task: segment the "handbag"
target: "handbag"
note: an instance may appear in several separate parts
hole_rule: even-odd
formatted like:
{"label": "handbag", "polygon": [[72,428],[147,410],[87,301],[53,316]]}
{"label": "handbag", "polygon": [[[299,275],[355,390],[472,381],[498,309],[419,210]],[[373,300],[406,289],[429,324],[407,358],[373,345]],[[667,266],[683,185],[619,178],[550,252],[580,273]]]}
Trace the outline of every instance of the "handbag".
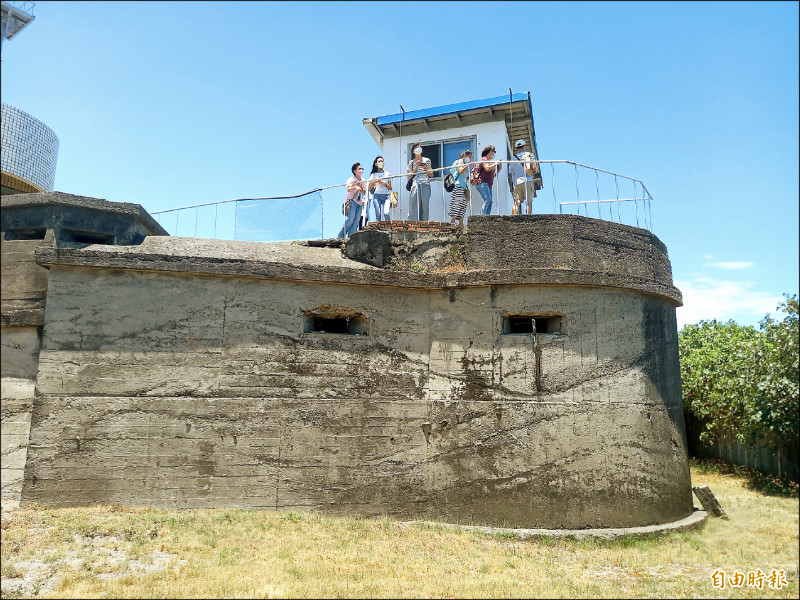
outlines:
{"label": "handbag", "polygon": [[398,196],[397,192],[391,192],[390,197],[389,199],[392,207],[397,207],[398,205]]}
{"label": "handbag", "polygon": [[342,213],[346,216],[348,216],[351,209],[353,200],[360,200],[363,194],[359,193],[353,198],[346,198],[342,206]]}
{"label": "handbag", "polygon": [[408,179],[405,188],[406,186],[406,190],[410,192],[413,184],[414,179],[413,177],[409,179]]}
{"label": "handbag", "polygon": [[444,180],[444,187],[447,192],[452,192],[455,186],[455,179],[452,173],[448,172],[448,173]]}

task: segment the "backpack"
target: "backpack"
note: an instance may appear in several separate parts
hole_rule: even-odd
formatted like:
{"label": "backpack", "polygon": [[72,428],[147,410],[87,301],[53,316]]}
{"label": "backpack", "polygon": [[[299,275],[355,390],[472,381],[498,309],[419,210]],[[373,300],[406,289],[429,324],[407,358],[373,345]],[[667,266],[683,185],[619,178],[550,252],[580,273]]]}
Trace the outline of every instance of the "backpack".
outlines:
{"label": "backpack", "polygon": [[533,156],[530,152],[526,152],[522,153],[524,158],[520,158],[516,153],[514,157],[518,160],[528,161],[531,165],[529,168],[527,164],[523,164],[525,174],[528,176],[533,176]]}
{"label": "backpack", "polygon": [[473,186],[477,186],[481,181],[482,161],[476,161],[476,163],[471,167],[469,175],[469,183]]}

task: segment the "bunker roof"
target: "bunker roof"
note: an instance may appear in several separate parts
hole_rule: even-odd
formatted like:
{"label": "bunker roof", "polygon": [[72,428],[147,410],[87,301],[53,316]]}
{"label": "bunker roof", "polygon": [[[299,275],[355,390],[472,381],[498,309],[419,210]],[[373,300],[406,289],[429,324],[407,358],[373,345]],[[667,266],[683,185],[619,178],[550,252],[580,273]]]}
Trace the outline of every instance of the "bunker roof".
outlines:
{"label": "bunker roof", "polygon": [[22,193],[2,196],[2,232],[9,233],[15,229],[28,229],[40,227],[75,226],[88,231],[120,232],[122,222],[141,227],[141,233],[148,235],[169,236],[168,232],[139,204],[111,201],[56,191],[36,193]]}
{"label": "bunker roof", "polygon": [[[410,267],[382,268],[348,258],[340,240],[330,240],[330,244],[322,246],[308,242],[250,242],[163,236],[149,236],[140,245],[128,246],[91,245],[83,248],[38,247],[35,251],[36,261],[43,266],[65,266],[243,277],[340,284],[432,289],[459,288],[475,286],[516,285],[603,287],[633,290],[662,298],[678,307],[682,302],[680,291],[672,284],[671,269],[664,245],[647,230],[573,215],[472,216],[464,236],[444,236],[443,242],[464,255],[464,267],[437,269],[421,272]],[[385,236],[384,244],[392,243],[390,237],[409,234],[365,230],[352,235],[345,244],[363,244],[362,253],[371,254],[382,244],[378,237]]]}

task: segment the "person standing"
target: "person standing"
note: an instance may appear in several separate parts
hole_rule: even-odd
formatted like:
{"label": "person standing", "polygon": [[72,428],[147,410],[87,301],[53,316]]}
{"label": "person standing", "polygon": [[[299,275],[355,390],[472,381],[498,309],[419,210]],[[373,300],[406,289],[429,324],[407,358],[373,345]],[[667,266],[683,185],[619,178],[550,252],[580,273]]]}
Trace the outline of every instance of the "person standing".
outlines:
{"label": "person standing", "polygon": [[491,214],[492,202],[492,186],[496,175],[502,168],[502,164],[491,162],[494,158],[496,154],[496,149],[492,144],[484,148],[481,154],[481,161],[480,182],[475,186],[484,201],[481,210],[481,214],[486,215]]}
{"label": "person standing", "polygon": [[515,144],[515,150],[514,159],[523,162],[519,163],[511,163],[509,166],[509,175],[512,187],[513,203],[512,214],[522,214],[522,204],[524,200],[527,205],[527,214],[532,214],[532,201],[536,196],[536,192],[533,177],[533,166],[534,162],[533,155],[526,150],[526,142],[522,139],[518,139]]}
{"label": "person standing", "polygon": [[451,193],[450,210],[451,219],[450,223],[454,223],[457,219],[459,226],[463,226],[463,219],[470,197],[468,186],[468,176],[469,164],[472,154],[471,150],[463,150],[456,161],[452,164],[451,172],[455,180],[454,187]]}
{"label": "person standing", "polygon": [[392,185],[389,172],[384,171],[384,160],[382,156],[378,156],[374,159],[368,182],[369,189],[372,199],[371,203],[373,211],[374,219],[377,221],[389,220],[389,206],[387,201],[392,189]]}
{"label": "person standing", "polygon": [[413,179],[411,190],[409,212],[409,218],[413,220],[427,221],[429,216],[429,204],[431,193],[430,179],[433,175],[430,159],[422,156],[422,147],[420,142],[412,144],[411,151],[413,156],[412,160],[408,162],[408,179]]}
{"label": "person standing", "polygon": [[366,181],[361,178],[364,170],[360,163],[357,162],[352,165],[351,170],[353,176],[348,179],[346,183],[346,201],[350,200],[350,208],[346,218],[345,223],[339,233],[338,237],[343,238],[348,237],[360,228],[362,219],[362,212],[365,208]]}

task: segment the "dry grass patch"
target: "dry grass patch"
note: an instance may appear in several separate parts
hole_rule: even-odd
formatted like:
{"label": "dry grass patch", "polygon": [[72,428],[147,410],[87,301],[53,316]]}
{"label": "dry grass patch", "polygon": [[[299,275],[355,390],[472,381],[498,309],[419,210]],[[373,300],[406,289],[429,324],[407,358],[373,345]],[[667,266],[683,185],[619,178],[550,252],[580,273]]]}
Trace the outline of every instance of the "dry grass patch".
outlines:
{"label": "dry grass patch", "polygon": [[[295,512],[253,512],[238,510],[181,511],[103,507],[57,509],[28,505],[2,514],[2,597],[220,597],[233,598],[306,597],[665,597],[798,598],[798,488],[783,482],[756,477],[744,470],[722,470],[716,462],[692,466],[693,485],[708,484],[730,516],[730,521],[711,519],[703,530],[645,539],[520,541],[501,533],[493,536],[429,525],[404,524],[385,519],[350,519]],[[788,584],[779,590],[767,587],[713,588],[710,576],[717,569],[733,572],[784,570]]]}

